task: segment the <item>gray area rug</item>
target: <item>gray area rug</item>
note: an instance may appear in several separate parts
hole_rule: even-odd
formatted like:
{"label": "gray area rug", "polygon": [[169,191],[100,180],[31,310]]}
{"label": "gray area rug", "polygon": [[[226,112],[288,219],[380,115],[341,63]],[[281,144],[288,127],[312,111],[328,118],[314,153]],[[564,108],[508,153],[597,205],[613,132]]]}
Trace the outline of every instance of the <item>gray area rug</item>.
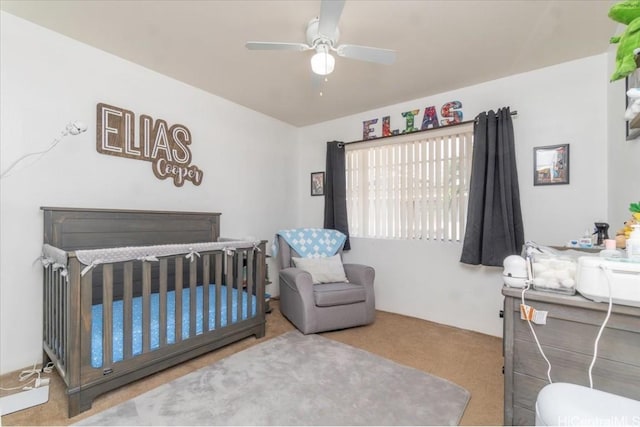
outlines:
{"label": "gray area rug", "polygon": [[458,425],[470,397],[469,391],[451,382],[318,335],[303,335],[297,331],[292,331],[249,348],[147,392],[137,397],[81,421],[74,425]]}

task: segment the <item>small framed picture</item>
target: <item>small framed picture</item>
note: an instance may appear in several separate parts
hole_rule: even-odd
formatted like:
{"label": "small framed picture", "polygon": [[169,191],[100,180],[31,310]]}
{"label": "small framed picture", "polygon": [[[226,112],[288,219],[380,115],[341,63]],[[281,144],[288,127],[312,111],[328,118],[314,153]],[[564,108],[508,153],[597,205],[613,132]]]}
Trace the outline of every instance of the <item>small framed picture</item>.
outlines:
{"label": "small framed picture", "polygon": [[[626,77],[625,82],[625,95],[626,103],[625,108],[628,110],[633,100],[626,95],[627,91],[632,88],[640,88],[640,70],[636,69],[635,71]],[[640,114],[633,119],[626,121],[626,140],[634,140],[640,137],[640,129],[637,124],[640,124]]]}
{"label": "small framed picture", "polygon": [[569,144],[538,147],[534,147],[534,185],[544,185],[569,184]]}
{"label": "small framed picture", "polygon": [[324,196],[325,172],[311,172],[311,196]]}

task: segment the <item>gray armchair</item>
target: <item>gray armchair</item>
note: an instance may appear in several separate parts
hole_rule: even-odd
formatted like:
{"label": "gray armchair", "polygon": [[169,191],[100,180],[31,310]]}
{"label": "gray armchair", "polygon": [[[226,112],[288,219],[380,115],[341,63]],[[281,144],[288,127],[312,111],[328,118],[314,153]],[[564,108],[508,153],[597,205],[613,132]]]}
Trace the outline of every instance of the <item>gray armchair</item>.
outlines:
{"label": "gray armchair", "polygon": [[[292,257],[301,257],[298,253],[290,246],[282,236],[277,236],[279,249],[277,254],[280,284],[280,309],[283,315],[293,323],[303,334],[307,334],[353,327],[373,323],[375,316],[374,280],[375,276],[375,271],[372,267],[358,264],[343,264],[344,269],[348,282],[338,282],[313,284],[311,273],[295,267]],[[342,256],[342,248],[338,253]]]}

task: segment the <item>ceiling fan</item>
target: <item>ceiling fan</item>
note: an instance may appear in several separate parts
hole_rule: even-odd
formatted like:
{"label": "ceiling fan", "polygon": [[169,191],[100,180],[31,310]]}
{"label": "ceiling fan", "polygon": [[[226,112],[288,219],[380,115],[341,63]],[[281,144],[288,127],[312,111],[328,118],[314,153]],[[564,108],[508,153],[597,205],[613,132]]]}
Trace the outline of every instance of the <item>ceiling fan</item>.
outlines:
{"label": "ceiling fan", "polygon": [[333,72],[335,65],[335,59],[330,52],[334,52],[341,57],[389,65],[395,61],[395,51],[393,50],[346,44],[337,45],[339,35],[338,24],[345,2],[344,0],[322,0],[321,5],[320,16],[311,20],[307,26],[306,33],[306,43],[270,42],[249,41],[244,45],[250,50],[284,50],[303,51],[312,50],[316,52],[311,59],[311,66],[314,73],[320,75],[327,75]]}

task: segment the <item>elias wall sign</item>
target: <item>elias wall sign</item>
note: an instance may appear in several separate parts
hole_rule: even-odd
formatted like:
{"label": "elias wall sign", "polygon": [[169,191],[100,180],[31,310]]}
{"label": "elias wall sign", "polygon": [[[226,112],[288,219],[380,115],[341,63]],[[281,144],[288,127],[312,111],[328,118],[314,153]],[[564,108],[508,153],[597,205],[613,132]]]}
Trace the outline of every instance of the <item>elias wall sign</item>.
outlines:
{"label": "elias wall sign", "polygon": [[191,165],[192,154],[189,147],[192,141],[190,132],[184,125],[176,124],[169,126],[165,120],[155,120],[147,115],[140,115],[136,136],[136,129],[135,114],[131,111],[99,102],[97,106],[97,113],[96,148],[98,153],[152,162],[152,170],[156,177],[163,180],[171,178],[175,186],[182,187],[185,181],[190,181],[197,186],[201,184],[204,172],[195,165]]}

